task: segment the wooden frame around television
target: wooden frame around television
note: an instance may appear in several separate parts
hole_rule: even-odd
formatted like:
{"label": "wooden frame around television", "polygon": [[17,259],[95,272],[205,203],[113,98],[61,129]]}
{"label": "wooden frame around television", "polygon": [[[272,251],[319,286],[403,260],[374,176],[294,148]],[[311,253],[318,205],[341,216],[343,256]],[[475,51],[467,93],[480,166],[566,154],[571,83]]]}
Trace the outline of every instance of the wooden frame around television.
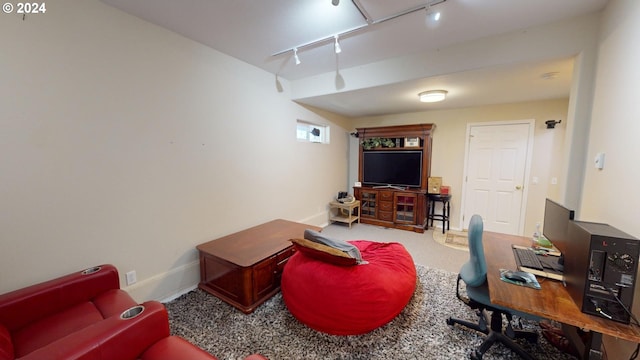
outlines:
{"label": "wooden frame around television", "polygon": [[[354,187],[354,196],[361,201],[362,205],[371,204],[370,208],[363,214],[361,208],[361,222],[382,226],[414,231],[423,232],[426,227],[427,209],[427,191],[428,181],[431,171],[432,135],[435,128],[435,124],[416,124],[408,125],[364,128],[358,128],[357,133],[360,141],[371,138],[385,138],[392,139],[394,144],[400,144],[400,146],[364,149],[363,145],[359,145],[358,182],[363,182],[363,152],[405,150],[409,148],[422,151],[422,170],[420,187],[405,188],[370,186],[364,184],[360,187]],[[406,138],[419,138],[419,147],[405,146]],[[407,207],[406,200],[415,201],[413,206]],[[407,208],[411,213],[407,217]]]}

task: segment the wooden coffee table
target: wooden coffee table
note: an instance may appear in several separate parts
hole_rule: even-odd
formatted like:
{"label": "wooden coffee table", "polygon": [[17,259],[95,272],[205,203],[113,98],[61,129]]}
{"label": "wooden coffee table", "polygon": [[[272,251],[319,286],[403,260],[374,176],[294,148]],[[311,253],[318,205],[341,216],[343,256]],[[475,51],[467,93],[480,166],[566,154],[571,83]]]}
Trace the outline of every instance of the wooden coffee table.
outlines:
{"label": "wooden coffee table", "polygon": [[200,279],[199,288],[212,294],[248,314],[252,312],[261,304],[279,291],[282,271],[287,261],[294,254],[294,248],[289,240],[293,238],[303,238],[304,230],[309,229],[321,231],[319,227],[278,219],[214,240],[198,245],[200,261]]}

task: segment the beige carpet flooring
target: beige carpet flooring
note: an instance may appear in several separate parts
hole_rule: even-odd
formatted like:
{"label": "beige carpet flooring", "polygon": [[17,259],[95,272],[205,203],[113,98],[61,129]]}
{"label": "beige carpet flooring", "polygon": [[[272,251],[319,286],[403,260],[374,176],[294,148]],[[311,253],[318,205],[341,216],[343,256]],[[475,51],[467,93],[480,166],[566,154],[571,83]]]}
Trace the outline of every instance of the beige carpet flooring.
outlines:
{"label": "beige carpet flooring", "polygon": [[[366,240],[384,242],[401,242],[412,256],[416,264],[424,265],[429,267],[441,269],[456,273],[458,273],[462,265],[468,260],[469,254],[467,248],[449,246],[434,240],[434,232],[433,227],[421,234],[409,231],[386,228],[367,224],[353,224],[351,228],[346,225],[338,223],[334,223],[325,227],[322,231],[325,235],[337,238],[343,240]],[[441,233],[441,229],[436,229],[435,231]]]}

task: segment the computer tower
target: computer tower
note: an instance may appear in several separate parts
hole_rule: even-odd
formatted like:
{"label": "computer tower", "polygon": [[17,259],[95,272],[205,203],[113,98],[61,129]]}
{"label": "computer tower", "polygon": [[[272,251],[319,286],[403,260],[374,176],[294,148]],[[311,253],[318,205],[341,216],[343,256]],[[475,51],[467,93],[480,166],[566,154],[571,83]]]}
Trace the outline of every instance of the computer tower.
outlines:
{"label": "computer tower", "polygon": [[631,311],[640,255],[640,241],[633,237],[607,224],[578,221],[571,221],[569,225],[566,242],[567,250],[563,253],[564,261],[564,277],[568,291],[582,312],[627,324],[631,321],[627,310]]}

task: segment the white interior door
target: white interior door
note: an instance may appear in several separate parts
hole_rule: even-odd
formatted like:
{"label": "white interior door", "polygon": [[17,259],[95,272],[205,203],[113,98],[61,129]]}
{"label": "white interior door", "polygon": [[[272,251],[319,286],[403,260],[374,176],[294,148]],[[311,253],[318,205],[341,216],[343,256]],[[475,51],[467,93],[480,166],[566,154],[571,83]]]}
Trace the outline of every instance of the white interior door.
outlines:
{"label": "white interior door", "polygon": [[464,185],[463,212],[463,227],[466,229],[473,214],[478,214],[483,217],[485,230],[509,234],[515,234],[522,235],[524,222],[526,192],[525,181],[528,177],[534,121],[482,125],[478,124],[471,124],[468,129],[468,136]]}

